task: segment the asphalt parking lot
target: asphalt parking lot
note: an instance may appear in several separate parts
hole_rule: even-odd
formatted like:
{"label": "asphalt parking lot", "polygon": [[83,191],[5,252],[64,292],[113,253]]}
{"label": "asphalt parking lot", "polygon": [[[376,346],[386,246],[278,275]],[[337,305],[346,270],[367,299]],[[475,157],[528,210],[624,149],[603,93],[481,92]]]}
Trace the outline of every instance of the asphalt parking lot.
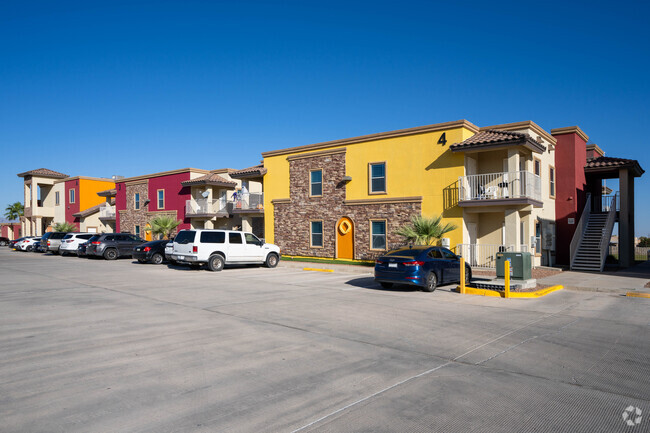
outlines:
{"label": "asphalt parking lot", "polygon": [[506,299],[459,295],[444,287],[431,294],[404,288],[383,291],[368,275],[310,272],[294,268],[228,268],[220,273],[133,263],[129,258],[111,262],[1,250],[0,257],[0,432],[470,432],[650,432],[650,300],[611,294],[560,291],[539,299]]}

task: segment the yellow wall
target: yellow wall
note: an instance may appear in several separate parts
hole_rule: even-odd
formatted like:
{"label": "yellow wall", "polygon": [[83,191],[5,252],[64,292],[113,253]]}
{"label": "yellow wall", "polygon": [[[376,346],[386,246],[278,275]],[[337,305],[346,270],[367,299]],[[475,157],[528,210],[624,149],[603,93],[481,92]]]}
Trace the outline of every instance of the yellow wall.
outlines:
{"label": "yellow wall", "polygon": [[83,211],[98,204],[106,202],[106,198],[98,196],[97,192],[103,191],[115,188],[115,183],[110,181],[104,181],[87,179],[79,178],[79,197],[80,211]]}
{"label": "yellow wall", "polygon": [[[443,215],[443,223],[454,223],[458,228],[447,235],[451,241],[451,246],[462,242],[462,211],[457,205],[457,187],[458,177],[465,175],[463,154],[453,154],[449,149],[451,144],[458,143],[472,136],[474,132],[464,127],[457,126],[452,129],[375,140],[308,151],[292,153],[294,155],[340,148],[346,148],[346,174],[353,179],[346,185],[346,198],[350,200],[422,196],[422,212],[424,216]],[[289,198],[289,154],[265,157],[264,163],[267,173],[264,178],[265,234],[267,241],[274,242],[274,225],[272,200]],[[386,180],[387,194],[368,194],[369,173],[368,162],[386,162]],[[437,144],[444,132],[446,135],[447,145]],[[324,177],[328,174],[325,166]]]}

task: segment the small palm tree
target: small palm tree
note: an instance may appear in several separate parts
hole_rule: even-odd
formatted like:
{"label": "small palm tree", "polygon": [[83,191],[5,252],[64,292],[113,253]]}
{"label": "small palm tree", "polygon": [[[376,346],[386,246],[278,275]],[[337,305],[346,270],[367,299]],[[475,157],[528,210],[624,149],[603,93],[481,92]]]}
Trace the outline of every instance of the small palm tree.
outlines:
{"label": "small palm tree", "polygon": [[19,202],[15,202],[5,208],[5,212],[4,216],[10,221],[17,220],[19,217],[24,215],[24,208],[23,204]]}
{"label": "small palm tree", "polygon": [[447,233],[456,229],[456,225],[449,223],[442,225],[441,223],[442,217],[440,216],[429,218],[421,216],[413,216],[411,219],[411,224],[403,226],[395,232],[398,235],[404,237],[406,242],[418,245],[434,245]]}
{"label": "small palm tree", "polygon": [[61,223],[56,223],[53,227],[54,231],[57,232],[74,232],[78,231],[78,230],[77,226],[71,223],[65,222]]}
{"label": "small palm tree", "polygon": [[158,234],[162,235],[164,239],[168,239],[175,230],[183,221],[173,219],[173,217],[165,215],[161,215],[152,219],[149,224],[151,225],[150,231],[154,234]]}

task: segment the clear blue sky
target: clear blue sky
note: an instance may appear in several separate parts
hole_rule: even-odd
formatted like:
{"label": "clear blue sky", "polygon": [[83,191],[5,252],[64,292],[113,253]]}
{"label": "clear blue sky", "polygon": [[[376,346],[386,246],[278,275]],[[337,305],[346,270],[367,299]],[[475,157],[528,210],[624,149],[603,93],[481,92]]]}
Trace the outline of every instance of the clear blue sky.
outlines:
{"label": "clear blue sky", "polygon": [[[648,2],[549,2],[483,3],[463,2],[159,1],[133,1],[99,2],[1,2],[0,7],[0,147],[2,154],[0,205],[22,200],[22,182],[15,174],[41,166],[72,175],[109,177],[114,174],[130,176],[179,168],[241,168],[259,163],[262,151],[465,118],[480,126],[531,119],[547,130],[578,124],[608,155],[638,159],[644,169],[650,169],[647,135],[650,93],[648,75],[650,68]],[[637,181],[637,235],[650,235],[650,172]]]}

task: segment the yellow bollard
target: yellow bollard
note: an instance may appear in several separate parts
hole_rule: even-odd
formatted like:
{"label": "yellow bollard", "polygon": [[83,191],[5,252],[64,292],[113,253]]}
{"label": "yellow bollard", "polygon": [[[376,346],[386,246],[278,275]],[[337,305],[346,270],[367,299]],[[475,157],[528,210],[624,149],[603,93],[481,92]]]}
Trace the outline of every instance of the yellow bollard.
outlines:
{"label": "yellow bollard", "polygon": [[466,285],[465,278],[465,273],[464,268],[465,270],[465,264],[464,259],[462,256],[460,259],[460,292],[461,294],[465,294],[465,283]]}
{"label": "yellow bollard", "polygon": [[505,260],[504,267],[505,290],[505,298],[509,298],[510,296],[510,262],[507,260]]}

